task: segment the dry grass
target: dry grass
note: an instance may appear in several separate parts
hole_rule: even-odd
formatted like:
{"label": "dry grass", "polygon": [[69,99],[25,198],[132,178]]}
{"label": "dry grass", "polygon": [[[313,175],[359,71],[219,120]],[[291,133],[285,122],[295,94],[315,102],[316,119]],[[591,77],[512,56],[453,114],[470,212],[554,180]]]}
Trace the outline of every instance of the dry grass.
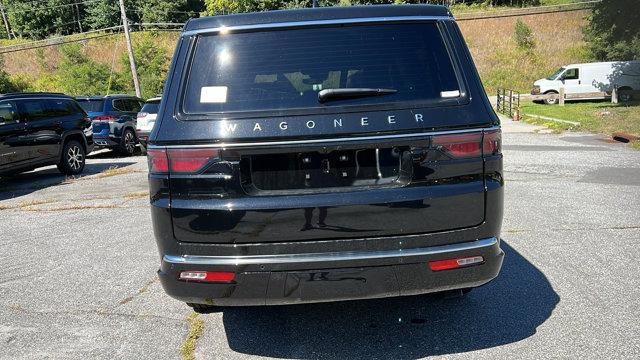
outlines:
{"label": "dry grass", "polygon": [[0,210],[19,209],[27,209],[34,206],[47,204],[54,203],[58,200],[55,199],[35,199],[31,200],[27,200],[16,204],[10,204],[6,205],[0,204]]}
{"label": "dry grass", "polygon": [[188,316],[186,320],[189,326],[189,332],[187,337],[182,344],[180,349],[182,360],[195,360],[195,350],[198,339],[203,335],[204,331],[204,322],[199,318],[197,313],[193,312],[192,314]]}
{"label": "dry grass", "polygon": [[114,204],[77,204],[79,205],[74,205],[54,207],[26,207],[21,209],[25,211],[42,212],[50,212],[65,211],[76,210],[99,209],[107,209],[122,208],[122,206]]}
{"label": "dry grass", "polygon": [[[114,70],[119,71],[124,70],[120,58],[127,53],[123,34],[115,34],[113,35],[82,42],[86,54],[95,61],[109,65],[114,64]],[[22,75],[37,76],[48,70],[42,68],[38,62],[37,49],[9,53],[4,55],[5,69],[10,75]],[[170,56],[172,54],[180,32],[160,32],[156,33],[148,32],[137,32],[132,34],[134,46],[144,38],[151,38],[157,46],[166,48]],[[44,57],[46,61],[48,69],[53,69],[57,67],[62,58],[61,52],[59,46],[44,47]],[[115,50],[115,62],[113,61],[114,57]]]}
{"label": "dry grass", "polygon": [[149,196],[149,191],[141,191],[137,192],[130,192],[125,194],[124,197],[126,199],[132,200],[133,199],[144,198]]}
{"label": "dry grass", "polygon": [[[459,25],[484,83],[490,95],[494,93],[497,86],[514,88],[522,91],[531,89],[533,81],[549,75],[560,66],[584,60],[583,50],[584,44],[581,29],[586,23],[585,17],[590,12],[586,10],[561,13],[554,13],[500,18],[459,21]],[[516,45],[513,36],[517,18],[526,24],[533,30],[536,46],[531,56],[524,56],[516,51]]]}
{"label": "dry grass", "polygon": [[99,174],[94,178],[96,178],[101,179],[99,178],[104,178],[121,175],[131,173],[135,172],[134,171],[134,170],[128,167],[111,167],[109,168],[104,170]]}

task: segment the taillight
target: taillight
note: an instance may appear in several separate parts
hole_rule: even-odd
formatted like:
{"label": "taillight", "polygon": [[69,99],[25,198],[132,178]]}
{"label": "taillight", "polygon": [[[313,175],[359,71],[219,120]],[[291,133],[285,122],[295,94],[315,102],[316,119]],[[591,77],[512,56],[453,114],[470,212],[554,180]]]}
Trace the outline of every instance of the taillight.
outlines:
{"label": "taillight", "polygon": [[218,149],[148,149],[149,168],[151,173],[195,173],[199,171],[213,159],[219,155]]}
{"label": "taillight", "polygon": [[97,121],[105,121],[110,122],[117,121],[118,119],[118,117],[111,115],[100,115],[98,116],[94,116],[92,119],[92,120]]}
{"label": "taillight", "polygon": [[432,142],[434,146],[440,149],[449,155],[456,158],[465,158],[481,156],[482,152],[481,143],[482,139],[482,135],[481,131],[476,133],[469,133],[434,136]]}
{"label": "taillight", "polygon": [[166,149],[148,149],[147,152],[148,160],[148,164],[150,173],[169,173],[169,164]]}
{"label": "taillight", "polygon": [[140,113],[138,113],[137,117],[138,119],[146,117],[148,114],[149,113],[142,112]]}
{"label": "taillight", "polygon": [[191,173],[196,172],[209,162],[212,158],[217,157],[219,153],[217,149],[169,149],[167,153],[169,159],[170,171],[172,173]]}
{"label": "taillight", "polygon": [[496,155],[501,153],[501,130],[495,130],[493,131],[489,131],[484,133],[483,144],[483,152],[484,156]]}
{"label": "taillight", "polygon": [[434,136],[432,142],[433,146],[439,149],[454,158],[465,158],[478,157],[482,155],[487,156],[499,154],[501,151],[501,130],[492,130],[484,133],[480,132],[457,134],[451,134]]}

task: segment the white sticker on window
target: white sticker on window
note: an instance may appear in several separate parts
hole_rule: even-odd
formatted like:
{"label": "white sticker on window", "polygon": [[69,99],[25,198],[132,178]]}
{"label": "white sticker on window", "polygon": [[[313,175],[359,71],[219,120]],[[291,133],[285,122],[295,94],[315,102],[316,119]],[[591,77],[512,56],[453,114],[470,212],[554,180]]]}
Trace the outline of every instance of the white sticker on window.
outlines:
{"label": "white sticker on window", "polygon": [[228,86],[210,86],[208,87],[202,87],[201,90],[200,103],[226,103],[227,99],[227,92]]}
{"label": "white sticker on window", "polygon": [[459,97],[460,95],[460,91],[458,90],[455,90],[451,91],[442,91],[441,93],[441,97],[444,98],[448,98]]}

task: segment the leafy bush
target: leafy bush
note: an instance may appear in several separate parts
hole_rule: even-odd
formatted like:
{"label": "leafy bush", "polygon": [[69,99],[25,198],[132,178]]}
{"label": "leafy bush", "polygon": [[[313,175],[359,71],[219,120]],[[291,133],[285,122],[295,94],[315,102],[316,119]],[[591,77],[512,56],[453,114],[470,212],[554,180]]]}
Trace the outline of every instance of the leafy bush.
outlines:
{"label": "leafy bush", "polygon": [[518,18],[515,24],[515,29],[514,38],[518,47],[524,50],[532,50],[535,46],[535,42],[532,31],[528,25],[527,25]]}
{"label": "leafy bush", "polygon": [[[170,59],[166,48],[157,46],[155,40],[153,35],[145,37],[138,43],[134,45],[134,56],[136,60],[137,69],[140,81],[141,90],[143,99],[153,97],[162,92],[163,87],[170,63]],[[125,89],[129,91],[133,91],[133,83],[128,54],[123,53],[120,60],[124,70],[120,77],[120,83],[124,85]]]}

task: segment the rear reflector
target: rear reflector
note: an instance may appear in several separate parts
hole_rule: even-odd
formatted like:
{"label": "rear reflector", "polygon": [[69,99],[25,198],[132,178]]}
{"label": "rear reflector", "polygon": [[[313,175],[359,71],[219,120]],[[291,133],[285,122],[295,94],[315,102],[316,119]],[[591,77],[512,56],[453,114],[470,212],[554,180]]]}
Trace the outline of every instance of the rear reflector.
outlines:
{"label": "rear reflector", "polygon": [[179,278],[181,280],[195,281],[214,282],[222,282],[227,283],[232,282],[235,278],[235,273],[231,272],[216,272],[194,271],[184,271],[180,273]]}
{"label": "rear reflector", "polygon": [[438,271],[463,267],[480,264],[484,262],[483,256],[472,256],[474,257],[469,257],[449,259],[443,260],[431,261],[428,263],[431,270],[434,271]]}
{"label": "rear reflector", "polygon": [[219,155],[219,151],[215,149],[148,149],[149,169],[151,173],[195,173],[199,171],[213,159]]}

